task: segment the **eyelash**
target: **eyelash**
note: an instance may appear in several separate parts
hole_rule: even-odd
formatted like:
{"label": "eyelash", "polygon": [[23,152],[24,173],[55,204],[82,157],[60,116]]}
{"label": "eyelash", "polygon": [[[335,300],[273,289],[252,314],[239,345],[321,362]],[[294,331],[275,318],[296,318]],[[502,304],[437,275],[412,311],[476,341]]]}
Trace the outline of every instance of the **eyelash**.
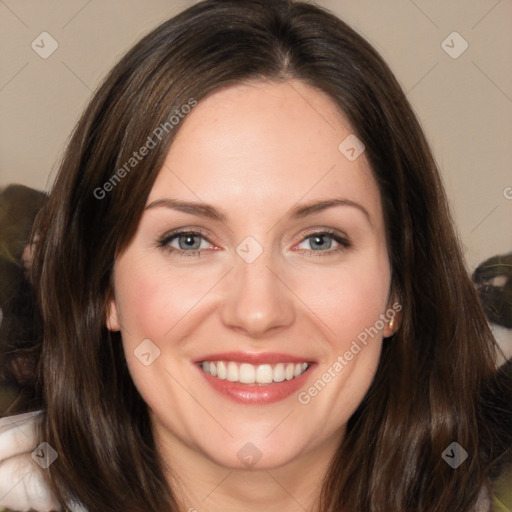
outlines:
{"label": "eyelash", "polygon": [[314,231],[304,234],[299,242],[299,244],[310,238],[317,236],[322,236],[326,235],[340,245],[337,248],[325,251],[318,251],[303,249],[299,249],[296,251],[311,257],[319,257],[330,256],[352,248],[352,244],[349,239],[339,234],[335,231],[327,228],[319,231]]}
{"label": "eyelash", "polygon": [[[316,236],[324,236],[326,235],[339,244],[339,247],[331,250],[322,251],[318,251],[303,249],[299,249],[296,251],[310,257],[320,257],[329,256],[346,250],[352,248],[352,243],[346,238],[338,234],[336,231],[327,228],[319,231],[314,231],[304,234],[298,244]],[[200,257],[202,250],[187,251],[170,247],[171,242],[183,236],[187,236],[200,237],[211,243],[203,232],[191,230],[181,230],[164,234],[157,242],[158,248],[165,251],[176,255],[190,257]]]}

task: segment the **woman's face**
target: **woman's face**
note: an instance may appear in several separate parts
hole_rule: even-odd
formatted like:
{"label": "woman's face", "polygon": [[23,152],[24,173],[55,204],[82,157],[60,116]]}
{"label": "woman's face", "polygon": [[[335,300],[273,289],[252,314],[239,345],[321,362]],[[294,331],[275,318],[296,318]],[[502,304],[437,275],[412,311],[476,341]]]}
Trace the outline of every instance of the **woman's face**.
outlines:
{"label": "woman's face", "polygon": [[114,270],[114,294],[108,328],[121,330],[126,358],[134,383],[149,407],[156,439],[178,458],[187,455],[230,468],[272,468],[325,450],[331,454],[342,438],[346,424],[370,386],[378,364],[383,336],[389,336],[390,270],[380,196],[365,155],[350,137],[352,129],[328,96],[296,80],[280,83],[257,82],[222,89],[198,104],[184,120],[150,194],[135,236],[117,259]]}

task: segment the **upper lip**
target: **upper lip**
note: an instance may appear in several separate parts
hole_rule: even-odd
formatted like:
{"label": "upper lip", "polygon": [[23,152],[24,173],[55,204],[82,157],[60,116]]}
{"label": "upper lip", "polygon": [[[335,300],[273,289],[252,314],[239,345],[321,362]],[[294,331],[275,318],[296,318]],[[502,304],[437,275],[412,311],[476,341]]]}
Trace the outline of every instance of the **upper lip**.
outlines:
{"label": "upper lip", "polygon": [[194,363],[200,363],[206,361],[230,361],[242,363],[247,363],[255,365],[261,364],[294,363],[312,362],[308,357],[302,356],[295,356],[290,354],[271,352],[260,353],[238,352],[225,352],[221,353],[209,354],[195,360]]}

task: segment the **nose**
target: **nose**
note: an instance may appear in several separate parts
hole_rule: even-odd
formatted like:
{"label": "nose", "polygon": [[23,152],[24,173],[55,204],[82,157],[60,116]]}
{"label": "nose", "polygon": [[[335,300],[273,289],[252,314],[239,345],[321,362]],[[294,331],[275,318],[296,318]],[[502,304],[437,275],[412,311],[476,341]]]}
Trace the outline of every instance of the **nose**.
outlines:
{"label": "nose", "polygon": [[227,327],[239,331],[253,338],[262,338],[270,331],[277,331],[288,327],[293,324],[296,314],[293,291],[288,287],[269,257],[264,253],[255,261],[249,264],[241,258],[236,259],[235,265],[224,285],[224,299],[220,312],[222,321]]}

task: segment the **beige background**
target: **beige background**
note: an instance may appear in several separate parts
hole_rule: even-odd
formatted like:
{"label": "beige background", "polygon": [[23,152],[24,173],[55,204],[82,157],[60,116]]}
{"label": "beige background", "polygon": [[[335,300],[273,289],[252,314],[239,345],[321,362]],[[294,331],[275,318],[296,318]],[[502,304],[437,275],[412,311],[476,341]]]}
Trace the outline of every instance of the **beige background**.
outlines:
{"label": "beige background", "polygon": [[[487,257],[512,251],[512,187],[512,148],[512,0],[323,0],[318,3],[333,11],[357,30],[375,46],[394,71],[418,114],[442,171],[471,270]],[[48,190],[67,139],[78,117],[101,79],[123,53],[153,27],[194,2],[183,0],[67,0],[0,0],[0,106],[1,110],[0,185],[16,182]],[[46,59],[41,58],[30,46],[44,30],[58,42],[58,49]],[[455,60],[445,52],[441,44],[453,31],[457,31],[470,46]],[[459,41],[445,43],[461,49]]]}

